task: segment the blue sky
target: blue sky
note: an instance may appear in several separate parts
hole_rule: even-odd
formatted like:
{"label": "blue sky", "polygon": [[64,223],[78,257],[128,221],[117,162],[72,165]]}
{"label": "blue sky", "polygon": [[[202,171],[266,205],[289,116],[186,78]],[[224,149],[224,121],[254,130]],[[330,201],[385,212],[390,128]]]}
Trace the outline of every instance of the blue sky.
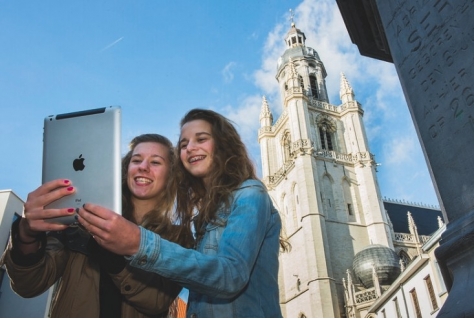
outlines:
{"label": "blue sky", "polygon": [[123,109],[122,151],[126,152],[128,140],[139,134],[153,132],[168,136],[174,142],[178,139],[180,118],[191,108],[210,108],[223,114],[235,122],[257,166],[261,166],[257,134],[262,96],[266,96],[275,119],[280,115],[282,108],[275,76],[277,59],[285,51],[283,38],[290,26],[289,8],[295,12],[294,23],[306,34],[306,44],[317,51],[327,70],[326,83],[331,104],[339,105],[339,84],[341,71],[345,74],[364,110],[364,120],[371,150],[380,164],[377,177],[383,197],[432,205],[438,203],[415,130],[393,65],[361,56],[350,38],[334,0],[191,1],[114,0],[48,1],[0,0],[0,149],[0,189],[11,189],[23,199],[41,183],[42,137],[43,118],[49,115],[119,104]]}

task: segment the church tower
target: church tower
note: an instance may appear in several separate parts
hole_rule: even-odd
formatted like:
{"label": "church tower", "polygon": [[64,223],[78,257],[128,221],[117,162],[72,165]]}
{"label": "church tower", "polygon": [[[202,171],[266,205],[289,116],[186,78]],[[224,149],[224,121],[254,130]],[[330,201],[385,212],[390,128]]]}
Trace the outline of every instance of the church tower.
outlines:
{"label": "church tower", "polygon": [[285,233],[292,247],[291,251],[280,255],[280,300],[284,317],[344,317],[344,292],[343,281],[352,265],[355,255],[368,245],[379,244],[393,249],[392,236],[376,177],[376,164],[370,152],[363,122],[363,111],[355,96],[352,88],[345,76],[341,73],[340,95],[341,105],[330,104],[325,81],[327,74],[323,63],[314,49],[305,45],[306,35],[293,24],[285,37],[286,50],[278,60],[276,78],[279,84],[283,110],[278,119],[274,122],[270,106],[264,96],[260,116],[260,127],[258,135],[261,150],[263,179],[281,215]]}

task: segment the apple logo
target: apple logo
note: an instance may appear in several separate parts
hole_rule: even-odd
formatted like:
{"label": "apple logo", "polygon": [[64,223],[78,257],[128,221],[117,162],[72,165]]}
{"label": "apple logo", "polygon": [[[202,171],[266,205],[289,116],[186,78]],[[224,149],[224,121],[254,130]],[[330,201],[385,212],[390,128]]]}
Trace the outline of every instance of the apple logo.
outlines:
{"label": "apple logo", "polygon": [[78,158],[73,161],[73,167],[75,171],[81,171],[85,168],[84,161],[86,159],[82,158],[82,153]]}

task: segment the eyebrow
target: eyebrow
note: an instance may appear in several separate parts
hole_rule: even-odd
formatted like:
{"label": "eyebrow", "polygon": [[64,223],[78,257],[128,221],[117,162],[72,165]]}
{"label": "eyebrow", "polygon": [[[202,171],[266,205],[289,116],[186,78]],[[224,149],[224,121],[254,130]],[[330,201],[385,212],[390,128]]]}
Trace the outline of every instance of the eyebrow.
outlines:
{"label": "eyebrow", "polygon": [[[153,157],[158,157],[166,161],[166,160],[163,156],[156,154],[150,155]],[[136,154],[132,154],[131,158],[132,156],[132,158],[135,157],[142,157],[142,154],[138,153],[134,153]]]}
{"label": "eyebrow", "polygon": [[[198,137],[202,135],[205,135],[212,136],[212,134],[208,132],[204,131],[200,132],[198,132],[194,135],[197,136],[198,136]],[[189,140],[186,138],[181,138],[183,139],[180,139],[179,143],[180,145],[183,141],[184,142]]]}

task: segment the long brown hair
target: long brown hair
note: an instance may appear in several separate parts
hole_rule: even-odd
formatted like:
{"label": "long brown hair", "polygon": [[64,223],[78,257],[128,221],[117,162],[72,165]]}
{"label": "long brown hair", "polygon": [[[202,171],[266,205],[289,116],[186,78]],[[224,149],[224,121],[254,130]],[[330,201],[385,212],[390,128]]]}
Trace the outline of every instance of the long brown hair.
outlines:
{"label": "long brown hair", "polygon": [[169,169],[165,187],[157,196],[157,203],[159,204],[150,211],[146,213],[141,223],[142,226],[159,234],[164,238],[186,247],[190,247],[192,243],[192,236],[189,225],[178,222],[183,219],[178,212],[173,211],[176,195],[176,189],[177,187],[176,180],[173,175],[173,168],[175,167],[176,157],[173,146],[169,139],[159,134],[142,134],[132,139],[129,145],[129,151],[122,159],[122,216],[131,221],[136,222],[133,217],[134,207],[133,203],[131,199],[132,195],[127,182],[128,169],[135,147],[141,143],[150,142],[161,144],[168,149]]}
{"label": "long brown hair", "polygon": [[[181,121],[180,126],[194,120],[203,120],[207,122],[211,125],[211,134],[214,141],[213,165],[208,177],[208,188],[206,189],[201,179],[193,176],[185,169],[182,162],[178,160],[176,172],[179,182],[177,200],[177,207],[178,211],[185,211],[190,217],[194,207],[199,207],[199,213],[195,218],[195,228],[198,238],[203,234],[201,229],[203,224],[213,222],[216,218],[218,207],[222,203],[228,206],[231,193],[242,183],[248,179],[257,179],[254,166],[248,155],[246,148],[234,126],[227,118],[211,110],[193,109],[186,114]],[[178,140],[177,152],[180,152]]]}

